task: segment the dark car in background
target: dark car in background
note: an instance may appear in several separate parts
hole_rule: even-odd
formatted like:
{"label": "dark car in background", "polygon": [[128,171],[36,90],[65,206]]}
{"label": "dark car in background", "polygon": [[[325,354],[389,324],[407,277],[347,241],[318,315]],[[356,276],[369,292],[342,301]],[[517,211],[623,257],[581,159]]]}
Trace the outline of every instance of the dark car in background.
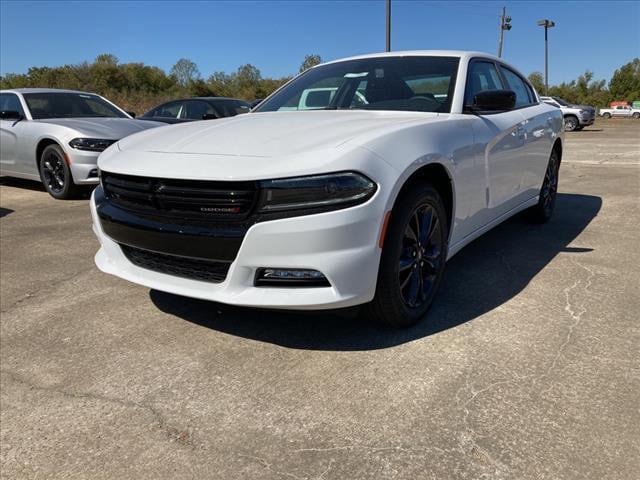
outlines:
{"label": "dark car in background", "polygon": [[245,101],[237,99],[220,97],[196,97],[192,98],[184,99],[170,101],[157,106],[138,118],[145,120],[157,121],[171,124],[187,122],[198,120],[208,120],[229,117],[249,112],[251,108],[250,104]]}

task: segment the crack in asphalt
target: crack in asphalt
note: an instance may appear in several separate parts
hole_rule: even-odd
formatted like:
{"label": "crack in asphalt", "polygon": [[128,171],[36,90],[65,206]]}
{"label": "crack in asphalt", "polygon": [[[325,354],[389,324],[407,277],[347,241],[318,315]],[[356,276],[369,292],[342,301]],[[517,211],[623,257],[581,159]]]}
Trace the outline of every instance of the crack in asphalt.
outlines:
{"label": "crack in asphalt", "polygon": [[87,399],[105,402],[117,405],[126,408],[131,408],[140,409],[149,412],[155,420],[160,430],[172,441],[191,448],[195,448],[191,435],[187,430],[179,429],[168,424],[160,412],[155,408],[147,403],[137,402],[102,395],[93,393],[81,392],[79,393],[70,391],[54,386],[50,386],[40,385],[15,372],[5,369],[0,369],[0,373],[4,374],[11,378],[14,382],[24,385],[34,390],[56,393],[69,398],[78,399]]}

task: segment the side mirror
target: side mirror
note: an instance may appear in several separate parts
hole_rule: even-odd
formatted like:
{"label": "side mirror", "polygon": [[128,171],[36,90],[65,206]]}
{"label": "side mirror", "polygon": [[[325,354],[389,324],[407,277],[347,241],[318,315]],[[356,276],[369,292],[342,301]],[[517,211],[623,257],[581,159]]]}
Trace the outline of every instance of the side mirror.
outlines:
{"label": "side mirror", "polygon": [[471,107],[471,111],[488,111],[486,112],[505,111],[510,110],[514,108],[516,100],[516,95],[514,91],[508,90],[493,90],[489,91],[482,91],[475,95],[474,99],[474,103]]}
{"label": "side mirror", "polygon": [[5,111],[1,111],[0,114],[0,119],[5,120],[19,120],[23,119],[23,117],[18,111],[14,111],[9,110]]}
{"label": "side mirror", "polygon": [[136,118],[136,113],[132,111],[127,111],[126,113],[132,117],[132,118]]}
{"label": "side mirror", "polygon": [[204,120],[208,120],[217,119],[217,116],[214,114],[208,113],[206,113],[202,115],[202,119]]}

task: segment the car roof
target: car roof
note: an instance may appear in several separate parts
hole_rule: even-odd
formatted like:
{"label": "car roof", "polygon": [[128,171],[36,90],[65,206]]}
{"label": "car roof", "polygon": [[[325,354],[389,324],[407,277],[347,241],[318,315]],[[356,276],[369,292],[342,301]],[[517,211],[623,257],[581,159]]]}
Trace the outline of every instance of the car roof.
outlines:
{"label": "car roof", "polygon": [[488,53],[476,51],[450,50],[408,50],[404,51],[383,52],[361,55],[338,59],[324,63],[328,64],[350,60],[354,60],[372,58],[398,57],[413,56],[425,56],[458,57],[462,59],[465,59],[473,57],[480,57],[487,58],[504,62],[504,60]]}
{"label": "car roof", "polygon": [[66,93],[87,94],[91,94],[98,95],[91,92],[87,92],[81,91],[64,89],[44,88],[17,88],[15,89],[6,89],[1,92],[12,92],[24,94],[25,93]]}

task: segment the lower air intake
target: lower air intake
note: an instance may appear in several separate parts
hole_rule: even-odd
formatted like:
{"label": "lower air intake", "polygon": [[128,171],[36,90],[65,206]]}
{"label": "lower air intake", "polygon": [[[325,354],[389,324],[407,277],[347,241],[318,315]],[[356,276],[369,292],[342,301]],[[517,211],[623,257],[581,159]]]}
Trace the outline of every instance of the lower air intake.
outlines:
{"label": "lower air intake", "polygon": [[225,280],[231,263],[214,261],[164,254],[136,248],[122,244],[119,245],[127,259],[137,266],[148,270],[189,279],[209,282],[214,283],[219,283]]}

